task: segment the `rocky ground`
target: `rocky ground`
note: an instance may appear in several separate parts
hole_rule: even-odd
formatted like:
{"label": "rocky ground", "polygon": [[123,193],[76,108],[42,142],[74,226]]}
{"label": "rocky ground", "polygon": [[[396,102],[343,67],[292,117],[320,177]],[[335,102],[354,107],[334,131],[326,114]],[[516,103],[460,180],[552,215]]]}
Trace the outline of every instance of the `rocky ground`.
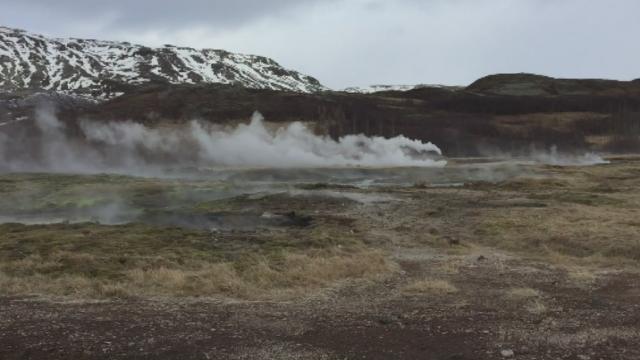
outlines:
{"label": "rocky ground", "polygon": [[[123,285],[121,293],[38,286],[37,277],[55,280],[65,275],[81,276],[88,269],[72,266],[39,240],[59,231],[92,234],[113,241],[109,226],[92,224],[32,225],[15,230],[16,225],[4,224],[0,238],[0,287],[0,359],[106,358],[247,359],[639,359],[640,355],[640,274],[637,269],[640,258],[639,157],[613,158],[611,164],[576,167],[530,165],[519,167],[511,174],[492,177],[495,169],[465,184],[430,181],[367,187],[327,183],[299,184],[287,193],[256,197],[237,197],[206,209],[229,214],[279,214],[285,210],[312,217],[310,226],[270,226],[241,231],[216,231],[219,254],[205,261],[234,264],[225,246],[247,236],[275,241],[287,250],[316,264],[311,271],[295,260],[267,263],[267,269],[275,274],[268,278],[235,269],[240,291],[223,287],[210,289],[206,296],[176,280],[173,286],[141,287],[138,297],[124,275],[105,265],[111,255],[98,256],[85,247],[76,248],[95,258],[82,264],[102,269],[77,286],[91,287],[93,282]],[[378,261],[371,251],[384,255],[384,263],[365,267],[359,262],[342,260],[367,253],[369,263]],[[36,253],[44,263],[57,261],[67,267],[39,267],[23,260]],[[123,245],[105,247],[97,236],[90,240],[104,252],[135,251]],[[254,240],[251,249],[271,260],[273,250]],[[3,177],[4,192],[16,191],[14,179]],[[194,269],[167,262],[163,266],[186,272]],[[35,283],[32,287],[16,286],[19,279]],[[153,267],[155,263],[136,260],[142,266]],[[152,250],[168,259],[160,246]],[[81,240],[67,233],[69,243]],[[463,160],[450,166],[465,168]],[[199,245],[197,234],[188,237]],[[340,264],[342,271],[327,271]]]}

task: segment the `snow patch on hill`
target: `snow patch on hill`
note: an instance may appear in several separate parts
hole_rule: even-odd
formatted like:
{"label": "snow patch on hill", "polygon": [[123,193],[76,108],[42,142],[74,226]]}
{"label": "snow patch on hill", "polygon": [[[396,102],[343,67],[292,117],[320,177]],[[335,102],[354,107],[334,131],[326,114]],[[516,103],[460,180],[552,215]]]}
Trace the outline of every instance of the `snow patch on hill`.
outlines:
{"label": "snow patch on hill", "polygon": [[326,90],[316,79],[282,67],[272,59],[260,56],[231,53],[223,50],[206,49],[202,50],[185,47],[166,46],[161,48],[153,48],[122,42],[70,38],[66,39],[49,38],[19,30],[0,26],[0,89],[12,91],[23,89],[39,89],[104,99],[120,95],[127,85],[135,85],[153,81],[179,84],[218,83],[239,85],[251,88],[281,90],[299,92],[314,92]]}
{"label": "snow patch on hill", "polygon": [[380,85],[373,85],[362,87],[348,87],[342,90],[343,91],[349,93],[355,93],[366,94],[385,91],[406,91],[423,88],[435,88],[453,91],[463,88],[459,86],[454,86],[434,84],[403,85]]}

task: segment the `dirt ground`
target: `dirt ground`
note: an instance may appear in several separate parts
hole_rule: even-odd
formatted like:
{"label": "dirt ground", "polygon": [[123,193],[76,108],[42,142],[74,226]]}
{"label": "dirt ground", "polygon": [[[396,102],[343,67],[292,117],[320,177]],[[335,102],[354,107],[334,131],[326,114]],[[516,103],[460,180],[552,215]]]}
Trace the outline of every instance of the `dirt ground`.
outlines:
{"label": "dirt ground", "polygon": [[[235,261],[238,249],[224,247],[251,236],[250,249],[270,258],[273,250],[262,243],[277,240],[279,254],[283,247],[317,265],[307,269],[299,262],[268,263],[268,271],[290,273],[266,278],[238,270],[234,281],[242,281],[244,291],[227,291],[225,287],[212,288],[221,294],[198,294],[198,289],[156,287],[139,289],[145,296],[136,296],[135,283],[127,283],[124,293],[56,292],[34,279],[56,279],[62,269],[37,266],[23,259],[38,255],[43,262],[55,261],[41,241],[60,231],[105,235],[108,228],[93,224],[31,225],[17,229],[15,224],[2,225],[0,280],[0,359],[393,359],[640,359],[640,157],[614,157],[610,164],[568,167],[532,165],[514,176],[460,183],[439,184],[431,181],[370,187],[345,186],[328,183],[305,185],[292,191],[260,197],[238,197],[212,207],[226,214],[280,214],[285,211],[312,218],[309,226],[272,225],[240,231],[224,229],[202,238],[189,232],[189,237],[201,249],[205,240],[216,237],[216,257],[198,261]],[[384,265],[364,267],[358,262],[340,261],[341,271],[328,272],[340,258],[373,251],[384,255]],[[126,276],[105,265],[101,281],[125,281]],[[126,245],[99,248],[101,252],[118,251]],[[4,179],[5,188],[15,192],[13,179]],[[34,281],[31,287],[16,286],[16,281]],[[179,263],[174,270],[196,271]],[[64,268],[66,277],[77,268]],[[278,288],[275,293],[265,290],[269,285]],[[13,271],[18,263],[25,272]],[[152,251],[163,253],[164,245]],[[461,160],[451,166],[465,166]],[[261,291],[247,291],[252,285]]]}

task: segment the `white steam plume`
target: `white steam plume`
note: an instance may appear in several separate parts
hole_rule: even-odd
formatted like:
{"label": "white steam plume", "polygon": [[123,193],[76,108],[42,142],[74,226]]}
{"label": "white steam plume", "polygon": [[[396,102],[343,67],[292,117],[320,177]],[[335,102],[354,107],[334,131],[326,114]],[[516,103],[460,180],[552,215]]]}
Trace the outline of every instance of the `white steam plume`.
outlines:
{"label": "white steam plume", "polygon": [[228,165],[264,166],[275,167],[298,167],[311,166],[315,167],[336,166],[444,166],[446,162],[433,160],[429,155],[441,155],[440,149],[431,143],[425,143],[399,136],[393,138],[369,137],[362,135],[348,135],[336,141],[328,137],[317,136],[301,123],[295,122],[284,128],[271,132],[264,127],[262,115],[255,112],[249,125],[242,124],[230,131],[213,131],[205,129],[201,123],[191,122],[191,135],[198,141],[201,158],[207,162]]}
{"label": "white steam plume", "polygon": [[204,167],[227,166],[250,167],[329,167],[352,166],[383,167],[404,166],[441,167],[447,163],[443,160],[433,160],[441,155],[440,149],[431,143],[426,143],[401,136],[390,138],[350,135],[334,140],[326,136],[317,136],[301,123],[296,122],[272,131],[265,127],[262,116],[255,112],[249,125],[241,124],[234,128],[226,128],[194,121],[185,126],[149,128],[141,124],[129,121],[121,122],[99,122],[82,120],[74,133],[55,117],[53,111],[44,109],[37,112],[36,123],[40,136],[36,142],[30,138],[28,143],[0,139],[0,170],[19,171],[94,172],[113,172],[133,174],[159,174],[163,169],[182,167]]}

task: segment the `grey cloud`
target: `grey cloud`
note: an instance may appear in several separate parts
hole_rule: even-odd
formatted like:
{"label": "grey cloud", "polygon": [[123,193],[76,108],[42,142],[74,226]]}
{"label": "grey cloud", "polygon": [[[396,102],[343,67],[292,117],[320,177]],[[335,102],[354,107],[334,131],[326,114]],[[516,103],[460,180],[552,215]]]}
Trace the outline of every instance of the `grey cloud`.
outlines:
{"label": "grey cloud", "polygon": [[181,0],[111,0],[107,1],[95,0],[28,0],[12,1],[0,0],[0,7],[9,10],[0,15],[0,20],[4,23],[19,23],[30,28],[36,27],[47,28],[49,32],[56,32],[68,26],[73,27],[73,22],[91,21],[96,19],[105,26],[105,32],[109,30],[137,30],[154,29],[173,30],[191,26],[205,26],[213,29],[240,26],[258,18],[273,15],[285,10],[290,10],[323,1],[319,0]]}
{"label": "grey cloud", "polygon": [[313,75],[328,86],[336,88],[379,83],[443,83],[464,85],[484,75],[501,72],[532,72],[561,77],[595,77],[631,79],[640,77],[640,48],[634,45],[634,36],[640,33],[640,22],[636,20],[640,10],[640,2],[635,0],[600,1],[596,0],[265,0],[235,0],[221,1],[187,0],[178,1],[122,0],[104,1],[40,0],[0,1],[0,23],[53,35],[115,39],[159,46],[166,43],[196,47],[210,47],[270,56],[285,66]]}

